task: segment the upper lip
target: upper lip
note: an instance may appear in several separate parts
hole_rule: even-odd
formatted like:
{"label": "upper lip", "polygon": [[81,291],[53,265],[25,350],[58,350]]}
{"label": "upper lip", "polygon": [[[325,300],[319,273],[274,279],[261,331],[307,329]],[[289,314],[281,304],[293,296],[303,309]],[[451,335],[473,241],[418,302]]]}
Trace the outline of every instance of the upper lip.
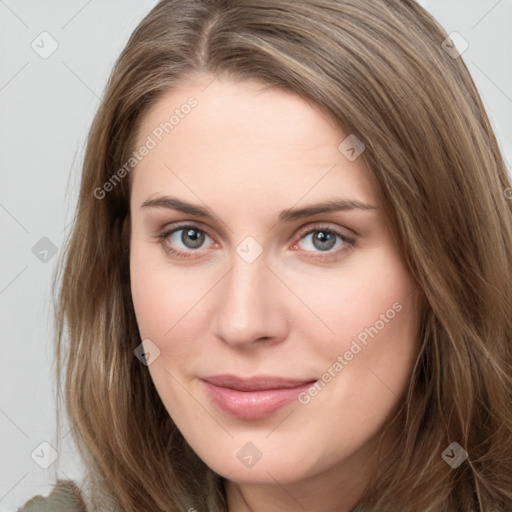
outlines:
{"label": "upper lip", "polygon": [[292,379],[273,376],[257,376],[246,378],[230,375],[218,375],[214,376],[203,377],[202,380],[217,386],[229,388],[241,391],[254,391],[276,389],[291,388],[313,382],[317,379]]}

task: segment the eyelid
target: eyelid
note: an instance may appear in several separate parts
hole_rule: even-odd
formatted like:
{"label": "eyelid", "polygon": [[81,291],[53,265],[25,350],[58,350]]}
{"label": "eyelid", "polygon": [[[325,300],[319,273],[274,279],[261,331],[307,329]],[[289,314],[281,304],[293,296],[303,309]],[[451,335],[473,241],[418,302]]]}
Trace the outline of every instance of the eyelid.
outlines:
{"label": "eyelid", "polygon": [[[293,238],[298,236],[303,237],[312,232],[315,231],[324,229],[336,232],[348,239],[353,239],[356,235],[354,231],[339,227],[332,227],[327,223],[319,221],[313,221],[305,227],[299,229],[293,236]],[[159,230],[159,234],[169,234],[182,228],[188,227],[197,228],[207,234],[212,240],[217,239],[210,232],[210,228],[199,221],[194,220],[192,221],[183,221],[164,226],[164,227]],[[353,234],[348,234],[342,231],[343,229]]]}
{"label": "eyelid", "polygon": [[[304,228],[304,230],[300,230],[298,236],[301,238],[313,232],[325,230],[326,231],[333,232],[341,236],[346,239],[355,241],[355,236],[349,234],[344,232],[341,227],[333,227],[326,223],[319,222],[308,227]],[[344,227],[346,231],[350,231]]]}
{"label": "eyelid", "polygon": [[179,222],[164,226],[159,232],[158,236],[168,236],[173,233],[181,229],[188,228],[197,228],[198,231],[201,231],[208,235],[213,241],[216,238],[210,234],[210,229],[204,225],[200,222],[196,221],[187,221],[189,222],[183,221],[185,222]]}

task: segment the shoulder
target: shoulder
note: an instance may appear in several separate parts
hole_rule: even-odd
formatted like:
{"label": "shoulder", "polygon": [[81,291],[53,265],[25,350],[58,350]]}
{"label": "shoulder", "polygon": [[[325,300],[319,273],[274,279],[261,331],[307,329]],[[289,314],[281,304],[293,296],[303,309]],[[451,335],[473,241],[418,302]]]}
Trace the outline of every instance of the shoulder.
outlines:
{"label": "shoulder", "polygon": [[58,480],[51,494],[47,497],[37,496],[33,498],[17,511],[19,512],[86,512],[85,504],[81,498],[80,491],[73,481]]}

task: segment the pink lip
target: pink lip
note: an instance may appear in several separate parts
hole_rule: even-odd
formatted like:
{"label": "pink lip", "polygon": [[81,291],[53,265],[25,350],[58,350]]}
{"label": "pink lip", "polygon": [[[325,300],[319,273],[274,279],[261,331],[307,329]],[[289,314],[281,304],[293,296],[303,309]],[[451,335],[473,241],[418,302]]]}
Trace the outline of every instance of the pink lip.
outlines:
{"label": "pink lip", "polygon": [[200,379],[204,382],[208,395],[212,400],[223,412],[242,419],[258,419],[272,414],[297,398],[299,393],[309,388],[316,379],[285,379],[278,377],[268,376],[254,377],[247,379],[229,375],[217,375]]}

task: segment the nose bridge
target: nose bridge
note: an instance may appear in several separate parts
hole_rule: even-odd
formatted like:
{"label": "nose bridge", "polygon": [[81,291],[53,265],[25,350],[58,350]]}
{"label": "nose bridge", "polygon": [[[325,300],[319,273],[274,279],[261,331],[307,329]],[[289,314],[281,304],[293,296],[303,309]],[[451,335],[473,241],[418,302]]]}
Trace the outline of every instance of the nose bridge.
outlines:
{"label": "nose bridge", "polygon": [[213,324],[214,334],[231,345],[246,345],[263,338],[274,339],[282,335],[283,319],[279,319],[278,307],[273,299],[276,295],[276,281],[272,282],[272,273],[268,270],[265,255],[261,254],[254,259],[244,257],[244,253],[240,256],[238,247],[237,252],[232,255],[232,267],[219,289],[216,299],[217,303],[215,307],[215,319]]}
{"label": "nose bridge", "polygon": [[267,284],[268,278],[268,272],[265,259],[261,256],[249,263],[236,253],[233,257],[231,270],[228,275],[223,292],[223,298],[221,302],[234,319],[240,322],[247,321],[247,316],[252,311],[252,317],[254,318],[258,311],[264,308],[265,300],[265,296],[269,289],[263,285]]}

